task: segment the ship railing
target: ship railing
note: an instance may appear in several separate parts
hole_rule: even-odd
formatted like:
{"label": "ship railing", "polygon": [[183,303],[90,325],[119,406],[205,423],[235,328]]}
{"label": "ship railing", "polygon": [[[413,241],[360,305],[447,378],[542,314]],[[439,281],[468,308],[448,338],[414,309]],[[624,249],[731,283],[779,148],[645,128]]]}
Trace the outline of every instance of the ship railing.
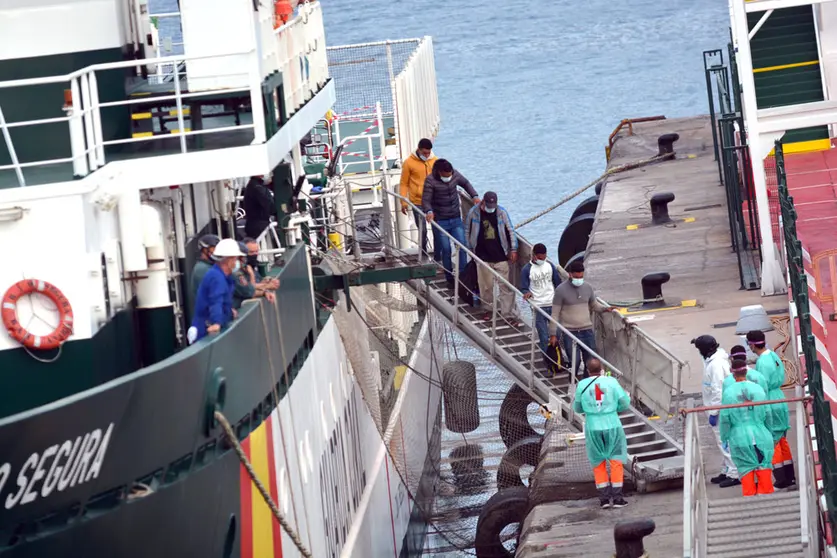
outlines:
{"label": "ship railing", "polygon": [[[375,118],[375,105],[380,103],[386,126],[376,132],[386,134],[388,158],[403,160],[416,148],[419,138],[434,138],[438,132],[440,120],[433,44],[432,37],[419,38],[328,47],[328,63],[337,88],[337,99],[332,127],[335,136],[334,145],[339,144],[345,135],[355,135]],[[344,165],[353,172],[363,172],[363,162],[348,159]],[[356,157],[360,152],[345,157]]]}
{"label": "ship railing", "polygon": [[709,521],[709,497],[706,484],[706,469],[699,436],[700,419],[706,412],[745,407],[752,407],[776,404],[786,404],[793,409],[793,426],[796,444],[796,467],[800,514],[799,519],[799,540],[805,550],[805,556],[819,556],[820,531],[815,483],[810,481],[815,478],[815,467],[808,429],[808,407],[812,397],[804,395],[802,386],[796,386],[794,396],[785,399],[712,406],[681,408],[680,413],[685,416],[685,467],[683,509],[683,558],[704,558],[707,554],[707,537]]}
{"label": "ship railing", "polygon": [[273,2],[260,2],[258,16],[260,37],[262,77],[267,78],[277,73],[281,74],[282,116],[286,121],[302,106],[316,94],[329,78],[328,64],[322,10],[319,2],[306,2],[300,6],[298,16],[274,30],[274,15]]}
{"label": "ship railing", "polygon": [[[264,111],[252,110],[253,122],[190,131],[185,127],[184,102],[192,102],[196,99],[226,95],[249,96],[252,107],[262,107],[261,79],[258,73],[256,50],[198,56],[174,56],[140,61],[143,66],[171,64],[174,72],[173,80],[174,94],[153,97],[156,102],[169,101],[177,107],[177,129],[168,134],[106,140],[104,137],[102,111],[118,107],[129,107],[149,102],[145,95],[124,100],[101,102],[100,96],[99,76],[106,72],[135,67],[138,61],[132,60],[92,65],[65,75],[15,80],[0,82],[0,89],[21,89],[24,96],[26,88],[58,84],[65,84],[65,116],[0,123],[0,131],[5,136],[10,130],[53,124],[68,123],[71,156],[53,159],[29,161],[0,166],[0,171],[13,170],[18,174],[20,186],[25,186],[21,169],[72,163],[74,177],[83,177],[106,164],[105,148],[120,145],[153,142],[171,138],[180,138],[180,153],[187,153],[187,138],[252,129],[255,143],[265,142]],[[249,86],[184,91],[185,77],[180,68],[183,63],[193,61],[221,60],[230,58],[244,61],[242,72],[220,75],[216,77],[249,76],[244,82]]]}

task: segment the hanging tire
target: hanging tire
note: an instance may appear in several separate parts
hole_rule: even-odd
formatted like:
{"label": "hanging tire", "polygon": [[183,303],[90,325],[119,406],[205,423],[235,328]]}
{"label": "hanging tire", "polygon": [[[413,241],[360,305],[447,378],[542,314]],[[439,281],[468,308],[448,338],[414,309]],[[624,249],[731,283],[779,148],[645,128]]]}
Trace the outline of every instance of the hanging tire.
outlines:
{"label": "hanging tire", "polygon": [[529,423],[527,407],[536,401],[530,395],[515,383],[510,389],[506,395],[500,409],[498,422],[501,439],[508,449],[522,439],[534,436],[540,436]]}
{"label": "hanging tire", "polygon": [[529,508],[528,488],[520,486],[501,490],[489,499],[483,507],[478,519],[475,538],[475,549],[477,558],[511,558],[515,556],[505,548],[502,543],[501,534],[504,528],[515,523],[523,523]]}
{"label": "hanging tire", "polygon": [[506,451],[501,460],[498,468],[497,477],[497,484],[498,490],[502,490],[506,488],[525,485],[521,476],[521,467],[525,465],[535,467],[539,464],[541,448],[543,439],[541,436],[532,436],[519,441],[512,446]]}
{"label": "hanging tire", "polygon": [[474,364],[466,361],[452,361],[444,364],[442,370],[442,387],[444,398],[444,415],[446,427],[451,431],[458,433],[471,433],[479,427],[480,420],[477,389],[476,368]]}
{"label": "hanging tire", "polygon": [[467,493],[471,492],[485,486],[488,480],[488,475],[484,467],[484,456],[481,446],[477,444],[461,444],[453,449],[449,455],[451,469],[454,476],[454,483],[460,492]]}

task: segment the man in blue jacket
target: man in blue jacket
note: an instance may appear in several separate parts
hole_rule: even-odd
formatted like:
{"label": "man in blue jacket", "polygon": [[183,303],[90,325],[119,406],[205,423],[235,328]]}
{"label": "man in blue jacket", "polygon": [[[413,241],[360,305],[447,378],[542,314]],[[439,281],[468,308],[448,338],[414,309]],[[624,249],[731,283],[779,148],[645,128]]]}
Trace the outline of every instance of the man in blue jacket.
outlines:
{"label": "man in blue jacket", "polygon": [[529,300],[532,305],[542,310],[546,315],[533,310],[535,327],[538,333],[540,350],[546,353],[549,336],[549,320],[547,316],[551,316],[552,310],[552,302],[555,290],[562,282],[561,277],[557,269],[552,263],[547,261],[547,248],[543,243],[533,245],[532,254],[532,261],[526,264],[521,271],[521,290],[525,300]]}
{"label": "man in blue jacket", "polygon": [[240,265],[239,258],[244,256],[235,240],[231,239],[223,239],[216,245],[212,258],[216,262],[211,269],[207,271],[198,289],[195,311],[188,337],[190,342],[218,333],[236,317],[237,313],[233,307],[233,296],[235,285],[233,274]]}

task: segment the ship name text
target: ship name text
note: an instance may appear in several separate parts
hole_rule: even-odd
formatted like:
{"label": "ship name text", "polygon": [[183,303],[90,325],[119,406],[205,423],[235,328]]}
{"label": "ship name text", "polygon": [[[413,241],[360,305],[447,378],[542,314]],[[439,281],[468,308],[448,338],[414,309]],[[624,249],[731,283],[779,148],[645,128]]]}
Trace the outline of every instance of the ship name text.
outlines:
{"label": "ship name text", "polygon": [[30,455],[17,473],[16,480],[12,473],[12,465],[7,462],[0,465],[0,503],[8,509],[34,502],[38,497],[45,498],[54,492],[60,492],[98,478],[108,446],[114,423],[110,423],[104,433],[98,428],[85,434],[48,447],[41,452],[35,452]]}

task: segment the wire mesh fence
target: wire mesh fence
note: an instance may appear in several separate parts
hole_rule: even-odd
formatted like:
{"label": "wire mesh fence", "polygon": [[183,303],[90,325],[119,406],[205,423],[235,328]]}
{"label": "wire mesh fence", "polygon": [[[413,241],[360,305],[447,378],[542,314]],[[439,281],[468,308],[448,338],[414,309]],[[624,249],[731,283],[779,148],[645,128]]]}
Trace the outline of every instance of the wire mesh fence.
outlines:
{"label": "wire mesh fence", "polygon": [[418,38],[400,41],[392,41],[343,46],[328,47],[327,52],[328,57],[329,73],[335,83],[337,91],[337,101],[332,109],[339,115],[374,111],[376,103],[380,102],[385,115],[392,115],[394,111],[392,86],[395,78],[404,68],[408,60],[420,41]]}

